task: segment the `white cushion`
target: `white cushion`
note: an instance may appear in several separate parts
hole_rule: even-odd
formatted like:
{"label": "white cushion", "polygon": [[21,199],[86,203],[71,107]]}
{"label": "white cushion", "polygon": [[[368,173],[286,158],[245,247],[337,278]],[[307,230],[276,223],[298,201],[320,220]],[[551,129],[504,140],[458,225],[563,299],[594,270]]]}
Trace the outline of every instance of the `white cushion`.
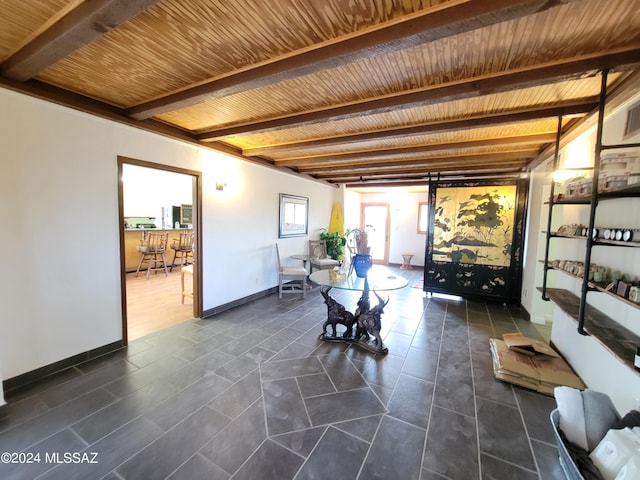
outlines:
{"label": "white cushion", "polygon": [[589,449],[588,445],[585,422],[584,409],[582,395],[580,390],[565,386],[560,386],[554,388],[554,394],[560,416],[559,426],[565,435],[567,439],[585,450]]}
{"label": "white cushion", "polygon": [[282,272],[283,274],[294,275],[302,275],[306,276],[308,274],[307,270],[303,267],[290,267],[284,266],[286,267],[282,267]]}
{"label": "white cushion", "polygon": [[585,421],[585,427],[589,452],[598,445],[609,429],[613,427],[620,419],[620,416],[608,395],[604,393],[595,391],[590,389],[586,389],[582,393]]}
{"label": "white cushion", "polygon": [[317,259],[312,259],[311,263],[315,264],[322,265],[339,265],[339,263],[337,260],[326,258],[319,258]]}

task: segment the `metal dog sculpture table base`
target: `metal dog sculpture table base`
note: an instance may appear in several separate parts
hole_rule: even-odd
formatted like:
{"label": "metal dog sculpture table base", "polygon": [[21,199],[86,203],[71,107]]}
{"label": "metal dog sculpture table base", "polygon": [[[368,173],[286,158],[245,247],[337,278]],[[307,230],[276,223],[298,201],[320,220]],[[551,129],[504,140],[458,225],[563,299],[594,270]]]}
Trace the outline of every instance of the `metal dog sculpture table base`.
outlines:
{"label": "metal dog sculpture table base", "polygon": [[[328,294],[332,287],[322,288],[321,292],[327,306],[327,319],[323,325],[323,332],[318,338],[328,342],[343,343],[349,343],[375,354],[387,354],[388,350],[384,345],[380,336],[381,324],[381,315],[389,300],[385,301],[374,291],[379,303],[371,309],[370,304],[368,283],[365,278],[365,286],[362,296],[358,301],[355,313],[348,312],[345,307]],[[337,336],[337,324],[345,325],[346,330],[341,336]],[[332,335],[326,331],[329,325],[332,329]]]}

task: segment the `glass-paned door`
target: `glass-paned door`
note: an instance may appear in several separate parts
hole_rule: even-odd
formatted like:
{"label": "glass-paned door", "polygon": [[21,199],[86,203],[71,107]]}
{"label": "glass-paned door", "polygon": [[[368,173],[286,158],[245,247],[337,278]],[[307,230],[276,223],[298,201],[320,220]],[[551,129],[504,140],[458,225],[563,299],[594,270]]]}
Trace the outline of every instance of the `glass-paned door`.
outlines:
{"label": "glass-paned door", "polygon": [[388,264],[389,248],[390,214],[390,208],[388,203],[363,203],[361,206],[361,228],[368,232],[369,245],[371,249],[372,262],[379,264]]}

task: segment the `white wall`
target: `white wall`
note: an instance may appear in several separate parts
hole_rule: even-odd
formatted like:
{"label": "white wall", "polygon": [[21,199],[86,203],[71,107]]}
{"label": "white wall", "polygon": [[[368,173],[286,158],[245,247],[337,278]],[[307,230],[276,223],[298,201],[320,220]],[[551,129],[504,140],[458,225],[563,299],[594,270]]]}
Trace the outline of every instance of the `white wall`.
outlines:
{"label": "white wall", "polygon": [[[2,387],[0,385],[0,406],[6,404],[4,397],[4,395]],[[0,368],[0,379],[2,379],[2,372]]]}
{"label": "white wall", "polygon": [[[204,301],[205,310],[263,290],[277,284],[274,244],[278,242],[282,260],[289,261],[287,257],[296,253],[305,253],[308,249],[308,239],[318,239],[320,229],[328,227],[337,189],[242,161],[215,158],[212,152],[202,151],[202,166],[205,195],[205,216],[203,228],[204,247],[203,272],[205,276]],[[279,192],[309,197],[309,237],[278,238]],[[227,179],[227,188],[221,192],[215,190],[215,181],[221,167]]]}
{"label": "white wall", "polygon": [[360,212],[361,194],[352,190],[348,190],[344,189],[344,213],[345,229],[359,227],[360,223]]}
{"label": "white wall", "polygon": [[[544,259],[544,236],[541,232],[546,229],[548,206],[543,203],[548,200],[552,172],[546,163],[532,173],[531,185],[522,302],[534,321],[552,321],[552,340],[589,387],[609,394],[620,411],[624,413],[632,408],[640,408],[640,376],[628,366],[618,360],[594,338],[581,336],[577,331],[575,322],[550,302],[543,302],[536,288],[542,286],[542,265],[538,260]],[[600,201],[596,214],[595,226],[640,228],[640,202],[637,198]],[[630,275],[638,281],[640,269],[640,248],[600,247],[592,249],[592,262]],[[640,310],[601,293],[588,293],[587,302],[606,314],[635,333],[640,335]],[[560,168],[592,166],[595,150],[595,127],[560,150]],[[569,239],[552,239],[549,258],[584,260],[586,244],[585,240]],[[589,225],[589,206],[555,206],[551,231],[565,224],[579,223]],[[627,107],[639,99],[636,98],[606,117],[603,139],[604,144],[620,144],[625,123]],[[557,271],[550,271],[548,278],[548,287],[568,289],[579,296],[582,282]],[[625,138],[624,143],[640,142],[640,134],[632,138]],[[625,150],[613,150],[617,153]]]}
{"label": "white wall", "polygon": [[[0,141],[3,157],[0,166],[0,208],[5,226],[0,242],[4,254],[0,309],[0,365],[4,380],[83,352],[120,340],[122,336],[121,325],[117,183],[117,155],[203,172],[203,308],[207,310],[277,285],[274,243],[279,242],[283,256],[304,251],[307,237],[278,240],[278,196],[280,192],[310,197],[309,233],[328,224],[337,189],[68,109],[0,88]],[[221,192],[215,190],[215,182],[223,176],[229,187]]]}
{"label": "white wall", "polygon": [[347,210],[345,214],[345,225],[352,228],[360,226],[360,204],[365,203],[388,203],[390,207],[389,263],[396,264],[403,264],[402,254],[409,253],[414,255],[411,261],[412,265],[419,266],[424,266],[425,258],[426,234],[417,234],[418,202],[428,202],[428,192],[409,192],[402,188],[390,188],[388,192],[380,193],[355,193],[349,192],[346,198]]}
{"label": "white wall", "polygon": [[548,200],[550,192],[550,176],[549,161],[531,174],[529,189],[529,201],[528,205],[525,247],[525,254],[523,260],[523,285],[521,299],[521,304],[530,314],[531,322],[543,324],[552,322],[553,305],[543,300],[540,291],[536,288],[542,286],[543,280],[543,264],[537,260],[544,259],[545,240],[546,236],[543,232],[547,228],[548,206],[543,203]]}

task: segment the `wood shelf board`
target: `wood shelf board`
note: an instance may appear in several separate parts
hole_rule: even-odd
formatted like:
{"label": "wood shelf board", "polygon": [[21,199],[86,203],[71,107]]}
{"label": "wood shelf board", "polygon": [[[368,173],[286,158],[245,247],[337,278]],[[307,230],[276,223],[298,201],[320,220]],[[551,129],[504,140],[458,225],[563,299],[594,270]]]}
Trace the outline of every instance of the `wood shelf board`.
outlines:
{"label": "wood shelf board", "polygon": [[633,248],[640,248],[640,242],[629,242],[614,240],[597,239],[593,241],[593,245],[610,246],[630,247]]}
{"label": "wood shelf board", "polygon": [[547,205],[561,205],[559,204],[566,205],[589,205],[591,202],[591,197],[579,197],[573,196],[575,197],[565,197],[556,199],[552,202],[548,201],[544,202],[546,206]]}
{"label": "wood shelf board", "polygon": [[[634,370],[633,362],[637,346],[640,346],[640,337],[599,310],[587,304],[585,311],[584,329],[597,341],[601,344],[617,358],[626,365]],[[546,293],[550,300],[575,321],[577,326],[580,301],[579,297],[567,290],[555,288],[547,288]],[[542,292],[542,287],[537,289]]]}
{"label": "wood shelf board", "polygon": [[[598,192],[596,196],[599,199],[610,199],[630,197],[640,197],[640,185],[633,185],[627,187],[609,191]],[[592,195],[577,195],[568,197],[558,198],[554,200],[545,202],[545,204],[582,204],[590,204],[592,199]]]}
{"label": "wood shelf board", "polygon": [[[605,288],[609,285],[609,282],[597,283],[589,281],[588,285],[591,291],[597,291],[608,295],[614,298],[618,301],[622,302],[637,309],[640,309],[640,303],[637,303],[619,295],[612,291]],[[566,275],[575,279],[582,280],[583,277],[578,276],[567,271],[554,267],[548,263],[547,270],[552,270],[560,272]],[[538,261],[544,264],[543,259]]]}
{"label": "wood shelf board", "polygon": [[579,239],[586,240],[587,238],[586,236],[576,235],[567,234],[556,232],[550,232],[550,237],[553,238],[562,238]]}
{"label": "wood shelf board", "polygon": [[640,309],[640,304],[632,301],[613,292],[609,290],[606,290],[606,284],[601,284],[603,285],[594,284],[590,282],[589,286],[602,293],[604,293],[626,304],[635,308]]}
{"label": "wood shelf board", "polygon": [[598,198],[603,199],[613,198],[636,197],[640,196],[640,185],[633,185],[624,188],[618,189],[612,191],[608,191],[598,192]]}
{"label": "wood shelf board", "polygon": [[[626,241],[611,240],[601,239],[593,239],[593,245],[608,246],[615,246],[636,248],[640,248],[640,242]],[[563,238],[578,239],[587,240],[587,236],[566,234],[561,233],[554,231],[549,233],[550,238]],[[548,233],[545,231],[540,232],[545,235]]]}

